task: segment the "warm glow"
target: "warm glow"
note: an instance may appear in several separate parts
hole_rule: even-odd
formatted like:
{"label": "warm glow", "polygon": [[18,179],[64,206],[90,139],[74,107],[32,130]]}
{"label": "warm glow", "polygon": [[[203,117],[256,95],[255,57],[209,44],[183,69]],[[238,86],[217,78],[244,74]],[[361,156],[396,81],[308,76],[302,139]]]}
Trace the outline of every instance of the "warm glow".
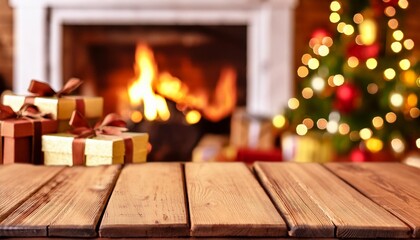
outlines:
{"label": "warm glow", "polygon": [[409,4],[407,0],[399,0],[398,3],[398,5],[401,7],[399,8],[406,9],[407,8]]}
{"label": "warm glow", "polygon": [[394,42],[391,44],[391,48],[393,52],[398,53],[402,50],[402,44],[399,42]]}
{"label": "warm glow", "polygon": [[341,6],[339,2],[337,1],[332,1],[330,5],[330,10],[333,11],[339,11],[341,8]]}
{"label": "warm glow", "polygon": [[338,124],[336,121],[329,121],[327,124],[327,128],[326,128],[329,133],[333,134],[337,132],[338,130],[339,125]]}
{"label": "warm glow", "polygon": [[420,109],[416,107],[413,107],[415,108],[411,108],[409,111],[409,114],[411,118],[418,118],[420,115]]}
{"label": "warm glow", "polygon": [[364,19],[362,14],[358,13],[353,16],[353,21],[357,24],[358,24],[362,23]]}
{"label": "warm glow", "polygon": [[407,59],[402,59],[399,63],[400,68],[403,70],[408,70],[411,66],[411,64],[409,60]]}
{"label": "warm glow", "polygon": [[403,153],[405,150],[405,144],[403,140],[399,138],[395,138],[391,140],[391,146],[392,150],[396,153]]}
{"label": "warm glow", "polygon": [[300,125],[297,125],[296,129],[296,133],[301,136],[305,135],[308,131],[307,127],[303,124],[298,124]]}
{"label": "warm glow", "polygon": [[349,36],[353,34],[354,32],[354,27],[352,25],[348,24],[343,27],[343,32],[344,34]]}
{"label": "warm glow", "polygon": [[401,41],[404,37],[404,35],[402,31],[401,30],[398,30],[394,31],[392,35],[395,40],[397,41]]}
{"label": "warm glow", "polygon": [[373,133],[372,134],[372,130],[368,128],[364,128],[360,130],[359,133],[360,138],[364,140],[367,140],[371,138]]}
{"label": "warm glow", "polygon": [[417,106],[418,100],[417,95],[413,93],[410,93],[407,98],[407,104],[409,107],[413,107]]}
{"label": "warm glow", "polygon": [[339,33],[343,33],[344,29],[344,28],[346,25],[346,23],[342,22],[340,22],[337,26],[337,30]]}
{"label": "warm glow", "polygon": [[350,131],[350,126],[346,123],[341,123],[338,128],[338,131],[341,135],[345,135],[349,133]]}
{"label": "warm glow", "polygon": [[339,74],[338,74],[334,76],[333,79],[333,84],[336,86],[342,86],[340,85],[344,84],[344,82],[345,80],[343,75]]}
{"label": "warm glow", "polygon": [[395,70],[391,68],[389,68],[384,71],[384,76],[386,80],[393,80],[391,79],[395,78],[396,74]]}
{"label": "warm glow", "polygon": [[318,54],[321,56],[327,56],[329,53],[329,49],[328,47],[324,45],[320,45],[318,49]]}
{"label": "warm glow", "polygon": [[389,123],[394,123],[397,119],[397,115],[393,112],[388,112],[385,116],[386,121]]}
{"label": "warm glow", "polygon": [[378,61],[374,58],[370,58],[366,61],[366,65],[368,69],[372,70],[376,68],[378,63],[376,62]]}
{"label": "warm glow", "polygon": [[383,146],[383,142],[379,139],[375,138],[371,138],[366,141],[366,147],[370,152],[375,153],[376,153],[382,150]]}
{"label": "warm glow", "polygon": [[331,47],[333,45],[333,41],[331,37],[326,36],[326,38],[325,36],[322,40],[322,44],[328,47]]}
{"label": "warm glow", "polygon": [[414,41],[411,39],[406,39],[403,44],[404,44],[404,47],[408,50],[410,50],[414,48]]}
{"label": "warm glow", "polygon": [[137,123],[141,122],[141,121],[143,118],[143,116],[141,112],[137,110],[135,112],[134,110],[131,114],[130,118],[132,122]]}
{"label": "warm glow", "polygon": [[312,98],[314,93],[312,89],[308,87],[305,87],[302,91],[302,97],[306,99],[308,99]]}
{"label": "warm glow", "polygon": [[317,76],[315,77],[311,80],[311,83],[312,87],[316,92],[320,92],[324,90],[325,86],[325,80],[322,78],[318,76]]}
{"label": "warm glow", "polygon": [[286,123],[286,118],[282,115],[276,115],[272,120],[273,127],[274,125],[275,127],[280,129],[284,127]]}
{"label": "warm glow", "polygon": [[299,100],[296,98],[290,98],[288,101],[288,107],[293,110],[297,109],[299,106]]}
{"label": "warm glow", "polygon": [[305,66],[300,66],[297,71],[297,73],[300,78],[304,78],[305,77],[309,74],[309,71],[307,67]]}
{"label": "warm glow", "polygon": [[381,129],[383,127],[384,121],[382,117],[378,116],[377,116],[373,118],[372,121],[372,125],[377,129]]}
{"label": "warm glow", "polygon": [[322,130],[326,129],[328,122],[326,119],[322,118],[318,120],[317,123],[317,127],[321,130]]}
{"label": "warm glow", "polygon": [[338,13],[334,12],[332,14],[331,12],[329,19],[331,23],[336,23],[340,21],[340,15]]}
{"label": "warm glow", "polygon": [[377,93],[379,89],[378,85],[374,83],[370,83],[369,85],[368,83],[367,89],[368,93],[372,94],[376,94]]}
{"label": "warm glow", "polygon": [[313,128],[314,124],[314,121],[313,120],[309,118],[306,118],[301,122],[309,129]]}
{"label": "warm glow", "polygon": [[420,149],[420,138],[419,138],[417,139],[416,140],[416,147]]}
{"label": "warm glow", "polygon": [[193,110],[189,111],[185,116],[185,119],[187,123],[191,125],[194,124],[198,123],[199,122],[201,118],[201,114],[199,112],[195,110]]}
{"label": "warm glow", "polygon": [[308,62],[308,67],[313,70],[317,69],[319,67],[319,63],[318,59],[314,58],[311,58]]}
{"label": "warm glow", "polygon": [[309,60],[313,57],[309,54],[307,53],[303,55],[302,56],[301,60],[304,65],[308,65]]}
{"label": "warm glow", "polygon": [[400,108],[403,104],[404,100],[403,96],[399,93],[392,93],[390,96],[390,102],[392,106],[396,108]]}
{"label": "warm glow", "polygon": [[389,17],[393,17],[395,15],[396,11],[394,7],[390,6],[386,7],[384,11],[385,15]]}
{"label": "warm glow", "polygon": [[388,22],[388,27],[392,29],[396,29],[397,28],[399,24],[397,19],[390,19]]}
{"label": "warm glow", "polygon": [[353,56],[352,56],[348,58],[347,63],[349,66],[349,67],[354,68],[358,66],[359,62],[358,58],[357,58]]}
{"label": "warm glow", "polygon": [[374,43],[376,39],[377,35],[377,27],[375,21],[374,21],[371,19],[366,19],[360,24],[359,25],[360,39],[362,43],[366,45],[370,45]]}

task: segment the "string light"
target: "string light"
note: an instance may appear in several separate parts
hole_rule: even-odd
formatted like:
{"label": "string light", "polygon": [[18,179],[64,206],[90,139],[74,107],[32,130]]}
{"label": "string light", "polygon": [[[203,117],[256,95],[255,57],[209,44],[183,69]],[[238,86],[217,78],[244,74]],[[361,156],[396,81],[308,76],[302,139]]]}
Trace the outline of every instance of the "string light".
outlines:
{"label": "string light", "polygon": [[316,92],[320,92],[324,90],[325,86],[325,80],[322,78],[318,76],[317,76],[313,78],[311,82],[312,87]]}
{"label": "string light", "polygon": [[391,48],[393,52],[398,53],[402,50],[402,44],[399,42],[394,42],[391,44]]}
{"label": "string light", "polygon": [[383,146],[383,142],[380,139],[376,138],[371,138],[366,141],[366,147],[370,152],[375,153],[376,153],[382,150]]}
{"label": "string light", "polygon": [[328,55],[329,53],[329,49],[328,47],[324,45],[320,45],[318,49],[318,53],[320,56],[324,56],[323,57]]}
{"label": "string light", "polygon": [[404,47],[408,50],[410,50],[414,48],[414,41],[411,39],[406,39],[403,44],[404,44]]}
{"label": "string light", "polygon": [[397,117],[395,113],[393,112],[388,112],[385,116],[385,118],[387,122],[392,124],[393,123],[397,120]]}
{"label": "string light", "polygon": [[199,122],[201,118],[201,114],[197,111],[196,110],[192,110],[188,112],[185,116],[186,122],[191,125],[195,124]]}
{"label": "string light", "polygon": [[414,118],[418,118],[420,115],[420,109],[416,107],[414,107],[410,109],[409,112],[410,117],[414,119]]}
{"label": "string light", "polygon": [[340,15],[338,13],[334,12],[330,14],[329,19],[331,23],[336,23],[340,21]]}
{"label": "string light", "polygon": [[357,131],[351,131],[349,135],[350,140],[355,142],[360,140],[359,132]]}
{"label": "string light", "polygon": [[338,131],[341,135],[345,135],[349,133],[350,131],[350,126],[346,123],[341,123],[338,128]]}
{"label": "string light", "polygon": [[306,99],[308,99],[312,98],[314,93],[312,89],[308,87],[305,87],[302,91],[302,97]]}
{"label": "string light", "polygon": [[353,56],[352,56],[348,58],[347,63],[349,67],[354,68],[358,66],[359,65],[359,61],[358,58],[357,58]]}
{"label": "string light", "polygon": [[296,129],[296,133],[301,136],[307,135],[306,134],[308,131],[307,127],[303,124],[298,124],[300,125],[297,125]]}
{"label": "string light", "polygon": [[322,130],[326,129],[328,123],[326,119],[322,118],[318,119],[318,120],[316,124],[318,128],[318,129]]}
{"label": "string light", "polygon": [[395,40],[397,41],[401,41],[404,37],[404,35],[402,31],[401,30],[398,30],[394,31],[392,35]]}
{"label": "string light", "polygon": [[309,118],[305,118],[302,123],[309,129],[312,129],[314,125],[314,121],[313,120]]}
{"label": "string light", "polygon": [[369,85],[368,83],[367,89],[368,93],[372,94],[376,94],[377,93],[379,89],[378,85],[374,83],[370,83]]}
{"label": "string light", "polygon": [[407,104],[409,107],[413,107],[417,106],[418,100],[417,95],[413,93],[410,93],[407,97]]}
{"label": "string light", "polygon": [[384,71],[384,76],[386,80],[391,80],[395,78],[396,74],[395,70],[391,68],[389,68]]}
{"label": "string light", "polygon": [[391,148],[392,148],[394,152],[399,154],[404,152],[405,150],[405,145],[403,140],[399,138],[395,138],[391,140]]}
{"label": "string light", "polygon": [[391,93],[390,96],[390,102],[392,106],[396,108],[400,108],[403,104],[404,100],[402,95],[399,93]]}
{"label": "string light", "polygon": [[407,0],[399,0],[398,3],[399,7],[403,9],[406,9],[407,8],[409,4]]}
{"label": "string light", "polygon": [[338,131],[338,123],[335,121],[329,121],[327,124],[327,128],[326,128],[329,133],[334,134]]}
{"label": "string light", "polygon": [[371,19],[365,19],[358,27],[360,34],[360,39],[362,43],[366,45],[370,45],[374,43],[376,39],[377,35],[377,27],[375,21]]}
{"label": "string light", "polygon": [[333,44],[333,39],[331,37],[327,36],[323,38],[321,43],[326,46],[329,47],[331,47]]}
{"label": "string light", "polygon": [[341,8],[341,4],[337,1],[332,1],[330,4],[330,10],[333,11],[339,11]]}
{"label": "string light", "polygon": [[377,116],[373,118],[372,121],[372,125],[373,125],[375,129],[381,129],[383,127],[384,121],[382,117],[378,116]]}
{"label": "string light", "polygon": [[333,79],[333,84],[336,86],[342,86],[340,85],[344,84],[344,82],[345,80],[343,75],[339,74],[338,74],[334,76]]}
{"label": "string light", "polygon": [[315,58],[311,58],[308,62],[308,67],[313,70],[317,69],[319,66],[319,60]]}
{"label": "string light", "polygon": [[371,138],[373,133],[371,129],[367,128],[364,128],[359,131],[359,135],[361,139],[366,140],[370,138]]}
{"label": "string light", "polygon": [[398,26],[399,24],[397,19],[390,19],[388,22],[388,26],[390,29],[394,29],[398,28]]}
{"label": "string light", "polygon": [[369,58],[368,60],[367,58],[366,64],[367,68],[371,70],[375,69],[377,67],[377,63],[378,64],[376,59],[374,58]]}
{"label": "string light", "polygon": [[353,21],[357,24],[359,24],[363,22],[364,20],[363,15],[360,13],[358,13],[353,16]]}
{"label": "string light", "polygon": [[307,67],[305,66],[300,66],[297,71],[298,76],[302,78],[306,77],[309,73],[309,71]]}
{"label": "string light", "polygon": [[343,33],[344,29],[344,28],[346,25],[347,24],[343,22],[339,22],[341,23],[338,23],[337,27],[337,31],[340,33]]}
{"label": "string light", "polygon": [[300,104],[298,99],[296,98],[290,98],[288,101],[288,107],[293,110],[294,110],[298,108]]}
{"label": "string light", "polygon": [[354,32],[354,27],[352,26],[353,25],[347,24],[343,27],[343,33],[348,36],[352,35]]}
{"label": "string light", "polygon": [[396,11],[394,7],[390,6],[386,7],[384,11],[385,15],[389,17],[393,17],[395,15]]}
{"label": "string light", "polygon": [[399,63],[400,68],[403,70],[408,70],[411,66],[411,64],[409,60],[407,59],[402,59]]}
{"label": "string light", "polygon": [[416,141],[416,147],[420,149],[420,139],[419,137]]}
{"label": "string light", "polygon": [[286,122],[286,120],[285,116],[281,115],[276,115],[272,120],[272,122],[273,126],[279,129],[283,128],[285,126]]}

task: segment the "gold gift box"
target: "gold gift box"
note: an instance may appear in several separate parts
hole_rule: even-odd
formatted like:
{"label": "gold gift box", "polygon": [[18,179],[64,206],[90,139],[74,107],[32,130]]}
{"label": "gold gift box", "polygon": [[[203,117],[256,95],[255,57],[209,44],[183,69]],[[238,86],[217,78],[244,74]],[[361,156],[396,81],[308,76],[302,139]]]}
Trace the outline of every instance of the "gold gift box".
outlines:
{"label": "gold gift box", "polygon": [[[101,135],[91,138],[87,138],[85,144],[85,166],[93,166],[113,164],[124,164],[125,146],[123,137],[110,135]],[[44,165],[64,165],[73,166],[72,145],[75,135],[64,133],[60,133],[56,134],[47,134],[42,136],[42,150],[44,153]],[[133,144],[133,163],[145,162],[147,157],[148,133],[137,133],[127,132],[122,134],[122,136],[126,137],[128,136],[132,138]]]}
{"label": "gold gift box", "polygon": [[[55,97],[35,97],[33,105],[36,105],[41,113],[48,113],[52,115],[52,119],[58,120],[58,132],[65,132],[70,128],[69,124],[69,120],[73,112],[76,108],[76,99],[83,99],[85,112],[85,116],[90,123],[94,123],[98,121],[102,117],[103,111],[103,97],[65,96],[59,98]],[[25,102],[26,96],[12,95],[3,95],[3,104],[10,106],[16,113]]]}

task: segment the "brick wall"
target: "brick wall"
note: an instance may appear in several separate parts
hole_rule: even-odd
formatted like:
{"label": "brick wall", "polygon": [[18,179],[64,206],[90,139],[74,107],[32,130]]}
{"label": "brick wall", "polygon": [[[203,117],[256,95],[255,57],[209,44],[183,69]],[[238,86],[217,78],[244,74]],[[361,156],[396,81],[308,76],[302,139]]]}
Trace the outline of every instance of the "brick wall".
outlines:
{"label": "brick wall", "polygon": [[0,75],[2,79],[0,83],[0,92],[6,88],[12,88],[13,62],[13,12],[9,5],[8,0],[0,0]]}

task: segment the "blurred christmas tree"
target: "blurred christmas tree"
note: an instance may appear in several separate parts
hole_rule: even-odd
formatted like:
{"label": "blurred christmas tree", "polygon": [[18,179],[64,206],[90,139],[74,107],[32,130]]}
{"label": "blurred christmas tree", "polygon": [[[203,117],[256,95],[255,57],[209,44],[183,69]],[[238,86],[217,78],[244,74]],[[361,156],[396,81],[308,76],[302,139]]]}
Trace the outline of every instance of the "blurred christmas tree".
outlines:
{"label": "blurred christmas tree", "polygon": [[[330,135],[334,148],[338,154],[349,156],[353,160],[365,160],[366,156],[388,150],[396,156],[401,156],[408,151],[420,148],[420,113],[419,106],[420,82],[418,61],[413,54],[414,42],[405,36],[401,25],[404,10],[410,6],[408,0],[372,0],[346,1],[331,1],[330,7],[331,13],[329,17],[330,22],[336,25],[337,33],[331,33],[324,29],[314,31],[309,42],[310,51],[302,56],[302,65],[296,70],[299,77],[296,97],[290,99],[285,113],[286,127],[302,136],[314,132]],[[283,127],[282,115],[274,119],[274,124]]]}

